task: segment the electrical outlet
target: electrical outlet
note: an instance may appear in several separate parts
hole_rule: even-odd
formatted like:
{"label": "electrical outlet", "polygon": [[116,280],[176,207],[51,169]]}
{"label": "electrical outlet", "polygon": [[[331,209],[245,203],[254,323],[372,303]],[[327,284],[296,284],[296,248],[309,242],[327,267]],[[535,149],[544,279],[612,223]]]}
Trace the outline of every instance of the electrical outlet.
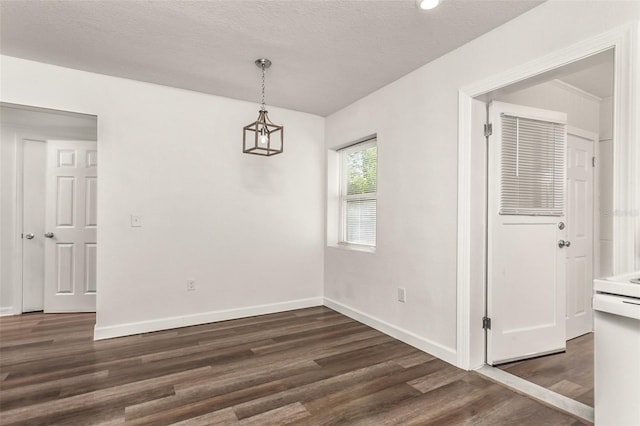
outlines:
{"label": "electrical outlet", "polygon": [[136,215],[131,215],[131,227],[141,227],[142,225],[142,219],[140,216]]}
{"label": "electrical outlet", "polygon": [[188,280],[187,281],[187,291],[195,291],[196,289],[196,284],[195,280],[190,280],[192,279]]}
{"label": "electrical outlet", "polygon": [[398,287],[397,292],[397,298],[399,302],[405,303],[406,301],[406,289],[402,287]]}

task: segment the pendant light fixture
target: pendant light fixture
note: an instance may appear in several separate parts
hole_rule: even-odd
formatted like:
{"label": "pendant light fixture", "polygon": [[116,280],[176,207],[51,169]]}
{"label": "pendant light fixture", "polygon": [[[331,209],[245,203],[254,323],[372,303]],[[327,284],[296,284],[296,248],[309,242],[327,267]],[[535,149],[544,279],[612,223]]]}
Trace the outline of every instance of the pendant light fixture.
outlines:
{"label": "pendant light fixture", "polygon": [[269,119],[265,101],[265,70],[271,66],[271,60],[262,58],[256,60],[255,63],[261,70],[262,74],[262,99],[258,117],[256,121],[244,127],[243,138],[243,153],[267,156],[275,155],[283,152],[283,131],[284,127],[275,124]]}

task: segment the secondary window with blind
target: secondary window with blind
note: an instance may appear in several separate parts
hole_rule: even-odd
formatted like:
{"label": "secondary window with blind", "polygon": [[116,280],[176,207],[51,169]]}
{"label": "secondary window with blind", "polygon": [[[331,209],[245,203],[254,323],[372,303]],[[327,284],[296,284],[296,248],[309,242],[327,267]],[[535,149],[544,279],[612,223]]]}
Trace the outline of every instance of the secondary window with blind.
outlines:
{"label": "secondary window with blind", "polygon": [[341,211],[340,242],[344,244],[354,244],[374,247],[376,242],[377,190],[377,146],[375,138],[367,141],[350,146],[339,151],[340,157],[340,207]]}
{"label": "secondary window with blind", "polygon": [[524,215],[559,216],[564,215],[565,182],[566,134],[566,124],[544,121],[502,114],[501,118],[502,130],[502,150],[500,215]]}

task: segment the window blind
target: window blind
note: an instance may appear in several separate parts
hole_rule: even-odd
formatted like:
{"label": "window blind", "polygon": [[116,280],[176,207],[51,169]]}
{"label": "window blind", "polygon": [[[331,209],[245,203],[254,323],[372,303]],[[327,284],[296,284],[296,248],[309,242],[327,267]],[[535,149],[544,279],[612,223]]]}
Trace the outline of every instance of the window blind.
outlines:
{"label": "window blind", "polygon": [[375,245],[376,239],[376,207],[377,201],[374,199],[365,199],[361,200],[346,200],[346,242],[356,244]]}
{"label": "window blind", "polygon": [[501,186],[500,215],[525,215],[558,216],[564,215],[565,187],[566,126],[563,124],[502,114],[501,119],[502,132],[501,159]]}
{"label": "window blind", "polygon": [[349,147],[341,151],[342,159],[342,190],[341,194],[342,208],[342,241],[346,243],[376,246],[377,196],[377,147],[374,140]]}

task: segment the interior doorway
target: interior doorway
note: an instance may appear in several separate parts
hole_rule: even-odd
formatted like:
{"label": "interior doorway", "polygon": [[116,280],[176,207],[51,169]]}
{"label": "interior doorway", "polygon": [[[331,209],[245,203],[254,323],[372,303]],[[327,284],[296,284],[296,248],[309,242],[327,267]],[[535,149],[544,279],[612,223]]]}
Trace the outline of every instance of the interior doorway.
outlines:
{"label": "interior doorway", "polygon": [[95,280],[97,243],[97,116],[5,103],[0,103],[0,115],[2,151],[2,222],[0,226],[3,242],[0,290],[3,314],[18,314],[37,311],[54,312],[95,312],[96,284]]}
{"label": "interior doorway", "polygon": [[[612,247],[608,242],[612,237],[608,230],[613,228],[612,182],[613,162],[612,140],[614,93],[614,51],[611,49],[554,70],[547,75],[542,75],[484,94],[476,99],[483,104],[494,102],[510,102],[537,108],[544,108],[566,114],[566,178],[566,207],[562,221],[552,223],[556,229],[551,238],[561,246],[565,280],[562,294],[556,297],[549,294],[536,309],[547,309],[561,297],[567,302],[561,307],[563,327],[562,346],[568,340],[567,350],[547,351],[563,353],[536,358],[545,354],[545,340],[538,342],[539,350],[530,348],[516,353],[513,359],[504,359],[503,370],[572,398],[579,396],[583,403],[593,402],[593,359],[588,357],[593,353],[593,316],[591,308],[592,279],[611,273]],[[562,377],[562,383],[541,379],[563,364],[577,366],[571,370],[573,377]],[[528,324],[526,309],[522,308],[513,313],[523,324]],[[483,168],[489,176],[493,167],[487,154]],[[522,307],[531,302],[537,292],[534,288]],[[487,269],[487,285],[491,285],[491,265]],[[487,317],[494,315],[490,308],[492,302],[487,300]],[[485,236],[489,248],[493,237],[488,231]],[[493,214],[491,204],[487,203],[487,219]],[[491,339],[487,339],[486,348],[491,354]],[[491,186],[488,182],[485,189],[490,197]],[[554,313],[541,321],[548,324]],[[550,247],[548,251],[560,252],[557,247]],[[520,361],[532,357],[536,359],[532,361]],[[494,330],[486,330],[489,336]],[[540,222],[539,217],[533,222]]]}

